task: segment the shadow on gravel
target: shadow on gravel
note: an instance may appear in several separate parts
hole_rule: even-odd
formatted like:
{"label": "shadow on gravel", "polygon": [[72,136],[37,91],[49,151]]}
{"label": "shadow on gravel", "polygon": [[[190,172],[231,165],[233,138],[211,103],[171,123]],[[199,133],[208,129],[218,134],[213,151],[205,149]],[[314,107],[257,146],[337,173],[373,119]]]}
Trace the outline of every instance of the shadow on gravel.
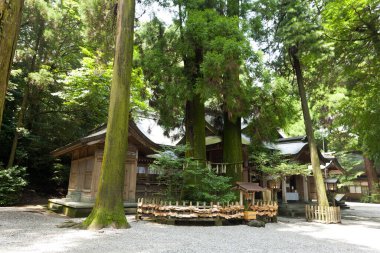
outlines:
{"label": "shadow on gravel", "polygon": [[312,252],[324,252],[379,252],[380,248],[376,240],[379,226],[373,224],[377,223],[342,220],[342,224],[324,224],[311,222],[307,222],[301,219],[284,221],[286,222],[283,227],[276,229],[279,231],[286,232],[287,237],[291,237],[295,236],[298,238],[297,243],[302,247],[303,242],[309,242],[314,241],[312,245],[316,245]]}

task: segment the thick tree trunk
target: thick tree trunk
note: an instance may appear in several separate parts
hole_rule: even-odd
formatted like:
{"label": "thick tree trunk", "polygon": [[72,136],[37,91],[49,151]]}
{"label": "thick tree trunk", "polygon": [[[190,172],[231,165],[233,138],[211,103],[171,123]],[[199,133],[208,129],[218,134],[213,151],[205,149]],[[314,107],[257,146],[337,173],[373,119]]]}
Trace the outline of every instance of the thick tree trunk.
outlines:
{"label": "thick tree trunk", "polygon": [[203,102],[199,94],[195,94],[193,98],[193,103],[194,113],[193,111],[194,121],[193,131],[194,137],[194,158],[200,162],[200,163],[204,164],[206,160],[206,153],[205,132],[205,107]]}
{"label": "thick tree trunk", "polygon": [[24,4],[24,0],[11,0],[13,1],[0,0],[0,130],[1,128],[3,111],[4,109],[5,97],[9,79],[11,67],[16,46],[17,39],[19,31],[21,21],[23,4]]}
{"label": "thick tree trunk", "polygon": [[313,175],[315,179],[315,184],[317,192],[318,202],[319,206],[327,206],[329,205],[326,193],[326,190],[322,173],[320,168],[320,164],[317,147],[312,126],[312,123],[305,90],[301,66],[297,53],[298,53],[298,48],[294,46],[290,48],[289,52],[292,58],[293,63],[293,67],[296,75],[299,92],[299,96],[300,95],[304,121],[310,151],[311,161],[313,171]]}
{"label": "thick tree trunk", "polygon": [[232,178],[233,183],[240,181],[242,181],[242,176],[243,154],[242,150],[241,127],[241,117],[229,117],[228,112],[225,112],[224,115],[223,144],[223,162],[227,164],[226,172],[226,176],[228,176]]}
{"label": "thick tree trunk", "polygon": [[366,156],[363,156],[365,168],[366,173],[368,182],[368,186],[370,194],[374,193],[378,193],[378,191],[379,191],[377,187],[379,183],[379,181],[375,166],[374,161],[370,159]]}
{"label": "thick tree trunk", "polygon": [[[192,96],[186,103],[185,117],[186,141],[188,148],[186,152],[186,157],[196,160],[197,166],[206,166],[206,154],[205,131],[205,108],[204,103],[200,95],[195,90],[197,81],[201,74],[200,67],[203,60],[203,48],[199,45],[193,45],[194,56],[190,56],[186,54],[183,55],[184,63],[184,73],[188,81],[188,90],[191,92]],[[198,180],[195,176],[185,178],[185,185],[190,186],[197,187]],[[185,44],[185,40],[182,27],[182,22],[184,22],[182,13],[180,10],[180,26],[181,38]],[[181,198],[191,196],[191,192],[188,190],[181,193]],[[191,10],[195,7],[186,6],[187,11]],[[197,6],[197,11],[204,8],[201,6]]]}
{"label": "thick tree trunk", "polygon": [[[189,147],[186,152],[186,157],[194,159],[196,162],[196,166],[206,166],[206,155],[205,132],[205,111],[204,104],[199,95],[195,94],[193,97],[192,101],[187,101],[186,106],[185,120],[186,128],[186,145]],[[197,187],[198,181],[197,177],[189,177],[184,179],[187,186],[192,185],[193,187]],[[191,191],[185,191],[181,193],[181,199],[191,196]]]}
{"label": "thick tree trunk", "polygon": [[[192,91],[192,98],[186,102],[185,120],[186,136],[186,145],[189,147],[186,153],[186,157],[196,160],[196,166],[205,166],[206,162],[206,154],[205,131],[205,111],[204,104],[199,94],[195,93],[194,91],[197,80],[200,76],[200,65],[203,59],[202,48],[199,47],[195,49],[195,57],[190,59],[185,56],[185,63],[184,70],[189,82],[190,88]],[[190,186],[197,187],[198,181],[197,177],[189,177],[185,179],[185,185]],[[186,198],[192,195],[189,190],[181,193],[181,196]]]}
{"label": "thick tree trunk", "polygon": [[187,157],[191,157],[200,162],[204,164],[206,160],[206,155],[205,132],[205,111],[204,104],[199,95],[195,94],[193,97],[192,101],[188,101],[186,107],[186,143],[190,148],[187,153]]}
{"label": "thick tree trunk", "polygon": [[99,184],[99,189],[97,193],[95,205],[91,213],[83,223],[83,225],[91,229],[98,229],[110,226],[118,228],[125,228],[129,226],[125,217],[123,202],[123,193],[125,173],[125,162],[128,144],[129,109],[131,76],[133,53],[133,40],[135,5],[135,0],[119,0],[118,5],[118,10],[116,40],[114,63],[107,130],[104,153]]}
{"label": "thick tree trunk", "polygon": [[[243,177],[243,172],[242,174],[243,166],[243,155],[241,133],[241,119],[240,115],[234,115],[225,105],[223,109],[224,124],[223,133],[223,162],[228,164],[227,167],[226,175],[232,178],[233,183],[238,181],[242,181]],[[231,86],[237,85],[236,86],[240,85],[239,74],[239,66],[226,73],[226,82],[231,83]],[[227,3],[227,15],[231,17],[235,16],[239,16],[239,8],[240,8],[238,0],[228,0]],[[236,29],[240,29],[238,26]]]}
{"label": "thick tree trunk", "polygon": [[193,108],[191,99],[186,101],[185,114],[185,135],[187,148],[186,153],[186,158],[190,158],[194,156],[194,140],[193,135],[194,137],[193,130]]}
{"label": "thick tree trunk", "polygon": [[189,82],[189,88],[192,92],[192,96],[191,100],[188,100],[186,104],[185,118],[186,130],[186,143],[190,149],[187,153],[187,157],[192,157],[200,162],[204,164],[206,160],[205,128],[205,110],[204,103],[200,95],[195,92],[196,83],[201,74],[200,71],[200,66],[203,60],[203,51],[202,47],[195,45],[194,53],[194,57],[189,58],[189,57],[184,56],[184,71],[187,78]]}

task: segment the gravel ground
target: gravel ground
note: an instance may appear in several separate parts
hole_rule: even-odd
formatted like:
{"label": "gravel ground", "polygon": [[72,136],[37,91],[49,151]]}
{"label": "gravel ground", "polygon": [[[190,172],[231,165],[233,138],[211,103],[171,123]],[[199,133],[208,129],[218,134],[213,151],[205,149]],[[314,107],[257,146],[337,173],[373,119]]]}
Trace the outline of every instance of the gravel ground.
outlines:
{"label": "gravel ground", "polygon": [[[50,252],[87,252],[101,253],[118,252],[254,252],[305,252],[309,253],[316,252],[380,252],[380,205],[374,205],[368,206],[359,204],[343,215],[354,218],[344,219],[342,224],[327,225],[314,223],[308,223],[301,219],[280,218],[278,223],[267,224],[265,228],[254,228],[243,225],[218,227],[186,226],[171,226],[142,221],[136,222],[133,216],[127,216],[132,228],[127,230],[105,229],[98,231],[91,231],[56,227],[68,218],[53,214],[49,214],[37,207],[0,208],[0,252]],[[71,219],[78,222],[82,219]],[[370,212],[366,213],[367,208]]]}
{"label": "gravel ground", "polygon": [[343,215],[344,219],[359,220],[363,220],[378,221],[380,224],[380,204],[363,203],[353,202],[346,202],[350,207],[350,209],[344,210]]}

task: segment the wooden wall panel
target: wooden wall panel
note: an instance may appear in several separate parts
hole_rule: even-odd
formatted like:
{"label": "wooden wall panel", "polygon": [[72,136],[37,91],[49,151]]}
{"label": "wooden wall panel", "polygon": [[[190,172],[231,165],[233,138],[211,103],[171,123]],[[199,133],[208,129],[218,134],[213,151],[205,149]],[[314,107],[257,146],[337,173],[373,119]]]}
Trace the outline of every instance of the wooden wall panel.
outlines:
{"label": "wooden wall panel", "polygon": [[69,182],[69,190],[75,190],[77,187],[78,168],[78,162],[77,160],[73,160],[71,163],[70,175]]}

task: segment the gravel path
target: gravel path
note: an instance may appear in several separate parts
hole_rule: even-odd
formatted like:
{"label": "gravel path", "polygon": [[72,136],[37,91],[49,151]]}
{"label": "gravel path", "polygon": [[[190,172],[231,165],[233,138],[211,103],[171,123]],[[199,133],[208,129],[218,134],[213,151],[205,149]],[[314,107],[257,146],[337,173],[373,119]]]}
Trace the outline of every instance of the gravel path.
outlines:
{"label": "gravel path", "polygon": [[[68,219],[54,214],[48,214],[39,208],[0,208],[0,252],[15,252],[19,253],[26,252],[96,252],[102,253],[117,252],[233,252],[303,252],[311,253],[336,252],[380,252],[380,222],[376,220],[344,220],[342,225],[326,225],[306,222],[302,219],[290,219],[280,218],[278,223],[267,224],[265,228],[255,228],[242,225],[217,227],[185,226],[171,226],[142,221],[136,222],[133,216],[127,216],[132,228],[125,230],[105,229],[98,231],[90,231],[55,227]],[[376,210],[380,211],[380,205],[378,205]],[[359,208],[362,212],[366,208]],[[80,219],[71,219],[75,221],[80,221]]]}
{"label": "gravel path", "polygon": [[380,224],[380,204],[365,203],[351,202],[346,202],[347,205],[350,206],[350,209],[344,210],[343,215],[344,219],[357,220],[361,220],[363,221],[367,220],[374,221],[378,221]]}

